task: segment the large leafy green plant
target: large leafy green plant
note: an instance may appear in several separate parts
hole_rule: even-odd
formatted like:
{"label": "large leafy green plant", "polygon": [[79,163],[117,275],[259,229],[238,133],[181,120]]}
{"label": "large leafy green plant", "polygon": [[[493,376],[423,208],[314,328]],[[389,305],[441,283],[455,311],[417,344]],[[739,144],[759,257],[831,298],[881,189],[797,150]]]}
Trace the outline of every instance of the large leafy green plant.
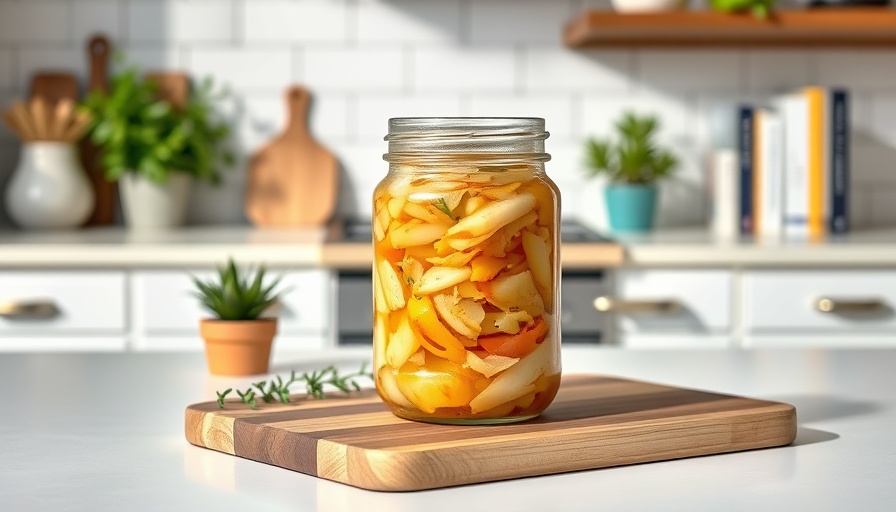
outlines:
{"label": "large leafy green plant", "polygon": [[153,182],[164,183],[171,172],[181,172],[216,183],[220,180],[218,164],[232,164],[233,156],[225,144],[231,130],[227,124],[215,118],[213,104],[224,94],[214,91],[212,80],[207,79],[192,90],[184,108],[178,110],[169,102],[159,98],[156,83],[142,78],[137,68],[130,68],[112,78],[109,93],[95,91],[86,98],[81,107],[89,112],[93,118],[87,134],[91,141],[102,148],[102,163],[107,181],[117,181],[125,172],[136,172],[144,175]]}
{"label": "large leafy green plant", "polygon": [[595,177],[599,175],[607,175],[614,183],[649,184],[669,175],[677,166],[678,160],[670,151],[657,147],[654,138],[659,125],[658,118],[651,116],[640,116],[627,111],[615,125],[618,136],[618,141],[590,138],[587,142],[587,165],[586,172],[589,177]]}
{"label": "large leafy green plant", "polygon": [[254,272],[254,276],[250,276],[251,272],[242,273],[231,258],[225,266],[218,268],[217,278],[207,281],[202,281],[194,276],[193,281],[196,288],[195,295],[206,308],[213,312],[219,320],[255,320],[269,307],[279,300],[280,293],[273,292],[279,283],[280,277],[267,284],[263,283],[267,269],[260,267]]}

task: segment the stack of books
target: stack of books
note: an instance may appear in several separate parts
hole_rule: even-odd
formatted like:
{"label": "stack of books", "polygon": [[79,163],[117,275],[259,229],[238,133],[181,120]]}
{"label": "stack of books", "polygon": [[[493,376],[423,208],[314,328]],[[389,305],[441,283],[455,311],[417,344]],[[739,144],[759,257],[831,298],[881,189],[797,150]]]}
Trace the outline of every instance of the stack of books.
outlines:
{"label": "stack of books", "polygon": [[847,91],[820,87],[809,87],[777,98],[766,106],[742,105],[737,108],[736,152],[716,157],[713,163],[714,225],[718,233],[735,233],[765,237],[814,238],[847,232],[849,228],[848,202],[849,174],[849,96]]}

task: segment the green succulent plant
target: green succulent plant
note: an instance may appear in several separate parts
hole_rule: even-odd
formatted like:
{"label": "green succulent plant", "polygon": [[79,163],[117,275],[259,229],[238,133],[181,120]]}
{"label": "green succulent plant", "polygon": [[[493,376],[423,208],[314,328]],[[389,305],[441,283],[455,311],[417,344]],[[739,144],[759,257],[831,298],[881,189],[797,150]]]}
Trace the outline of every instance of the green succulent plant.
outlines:
{"label": "green succulent plant", "polygon": [[274,290],[280,282],[279,276],[268,284],[264,284],[266,271],[265,267],[259,267],[252,277],[251,272],[242,273],[231,258],[226,265],[218,268],[218,274],[216,278],[205,282],[193,276],[193,281],[196,288],[194,294],[206,308],[213,312],[218,319],[234,321],[241,320],[255,320],[269,307],[278,301],[281,292],[275,293]]}
{"label": "green succulent plant", "polygon": [[102,147],[102,164],[107,181],[116,181],[126,172],[138,172],[157,184],[166,182],[171,172],[185,173],[216,183],[221,179],[217,168],[221,163],[231,165],[235,157],[225,143],[231,131],[226,123],[215,118],[213,104],[227,93],[215,91],[212,79],[206,79],[191,91],[185,106],[179,109],[157,96],[157,83],[143,78],[137,67],[132,67],[112,77],[109,92],[95,91],[89,94],[79,108],[90,113],[92,119],[86,136],[96,145]]}
{"label": "green succulent plant", "polygon": [[658,118],[651,116],[639,116],[631,112],[625,112],[615,126],[618,136],[618,142],[607,139],[590,138],[587,142],[587,162],[586,173],[588,177],[607,175],[611,181],[619,183],[648,184],[671,174],[678,165],[678,160],[670,151],[657,147],[654,138],[659,126]]}

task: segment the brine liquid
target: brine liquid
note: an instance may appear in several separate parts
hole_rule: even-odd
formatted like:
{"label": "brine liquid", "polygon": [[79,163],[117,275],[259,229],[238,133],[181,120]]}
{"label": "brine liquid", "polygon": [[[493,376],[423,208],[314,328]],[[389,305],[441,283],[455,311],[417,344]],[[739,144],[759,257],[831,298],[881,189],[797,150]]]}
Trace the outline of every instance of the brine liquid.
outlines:
{"label": "brine liquid", "polygon": [[543,174],[522,166],[494,171],[422,173],[393,173],[375,190],[374,219],[374,333],[376,383],[379,394],[396,415],[410,419],[450,423],[500,423],[528,419],[541,413],[556,395],[560,379],[558,324],[557,190]]}

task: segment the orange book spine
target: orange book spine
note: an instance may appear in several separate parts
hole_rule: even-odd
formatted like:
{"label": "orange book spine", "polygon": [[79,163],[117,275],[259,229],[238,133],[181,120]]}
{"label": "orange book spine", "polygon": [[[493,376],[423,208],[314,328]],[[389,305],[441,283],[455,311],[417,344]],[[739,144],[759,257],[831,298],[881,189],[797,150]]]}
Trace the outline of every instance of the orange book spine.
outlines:
{"label": "orange book spine", "polygon": [[825,108],[825,90],[820,87],[810,87],[805,90],[808,101],[808,209],[807,223],[809,237],[819,237],[824,235],[826,223],[824,208],[825,186],[824,182],[825,148],[824,134],[825,130],[824,112]]}

